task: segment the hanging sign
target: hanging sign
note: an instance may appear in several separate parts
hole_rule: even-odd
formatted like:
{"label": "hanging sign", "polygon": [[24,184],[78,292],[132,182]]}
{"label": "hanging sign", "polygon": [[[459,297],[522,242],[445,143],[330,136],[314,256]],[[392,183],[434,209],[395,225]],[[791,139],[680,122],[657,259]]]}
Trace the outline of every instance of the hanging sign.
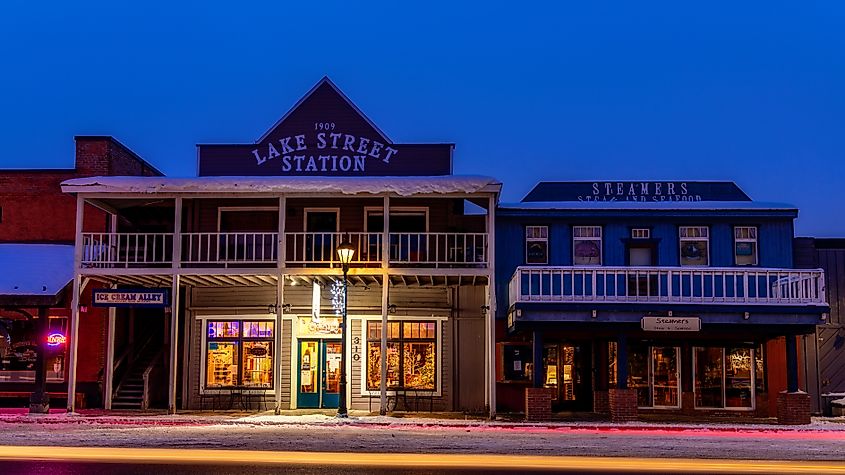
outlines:
{"label": "hanging sign", "polygon": [[645,331],[682,331],[695,332],[700,331],[701,327],[700,317],[643,317],[641,321],[641,328]]}
{"label": "hanging sign", "polygon": [[147,288],[145,289],[94,289],[92,297],[93,300],[92,305],[98,307],[165,307],[169,305],[169,297],[170,289],[166,288]]}

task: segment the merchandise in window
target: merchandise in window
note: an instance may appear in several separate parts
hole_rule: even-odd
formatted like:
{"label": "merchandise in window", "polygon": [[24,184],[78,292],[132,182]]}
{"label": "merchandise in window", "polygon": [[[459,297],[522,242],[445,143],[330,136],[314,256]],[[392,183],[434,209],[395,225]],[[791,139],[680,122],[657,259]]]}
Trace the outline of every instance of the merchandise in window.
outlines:
{"label": "merchandise in window", "polygon": [[525,231],[525,259],[527,264],[548,264],[548,226],[526,226]]}
{"label": "merchandise in window", "polygon": [[[38,319],[21,318],[0,318],[0,382],[35,382],[35,363],[39,346],[46,342],[38,342],[41,338],[38,334],[39,328]],[[64,381],[65,377],[65,358],[67,346],[67,340],[60,341],[62,337],[66,336],[68,319],[64,317],[49,317],[49,335],[56,335],[56,341],[55,345],[46,344],[46,358],[47,382]]]}
{"label": "merchandise in window", "polygon": [[694,359],[695,371],[694,386],[696,407],[703,408],[733,408],[752,409],[755,395],[755,384],[759,384],[760,380],[755,374],[757,365],[762,366],[762,359],[756,357],[755,351],[750,348],[736,347],[732,348],[712,347],[695,347],[694,352]]}
{"label": "merchandise in window", "polygon": [[[651,347],[636,345],[631,345],[628,351],[628,387],[637,391],[638,407],[654,407],[673,408],[680,407],[680,389],[679,385],[680,377],[680,360],[679,347]],[[615,347],[613,361],[615,361]]]}
{"label": "merchandise in window", "polygon": [[735,262],[737,266],[754,266],[758,264],[757,227],[734,227],[735,255]]}
{"label": "merchandise in window", "polygon": [[[387,389],[401,388],[432,391],[436,390],[437,359],[436,354],[436,322],[415,321],[388,322],[387,343]],[[368,321],[367,326],[367,390],[379,390],[381,379],[380,363],[381,359],[381,334],[382,326],[380,321]]]}
{"label": "merchandise in window", "polygon": [[573,226],[573,265],[602,265],[602,228],[599,226]]}
{"label": "merchandise in window", "polygon": [[709,227],[692,226],[694,227],[679,227],[680,257],[680,266],[705,266],[709,265]]}
{"label": "merchandise in window", "polygon": [[273,343],[274,321],[247,321],[233,320],[231,321],[207,321],[206,363],[206,387],[211,389],[241,386],[253,388],[273,388]]}

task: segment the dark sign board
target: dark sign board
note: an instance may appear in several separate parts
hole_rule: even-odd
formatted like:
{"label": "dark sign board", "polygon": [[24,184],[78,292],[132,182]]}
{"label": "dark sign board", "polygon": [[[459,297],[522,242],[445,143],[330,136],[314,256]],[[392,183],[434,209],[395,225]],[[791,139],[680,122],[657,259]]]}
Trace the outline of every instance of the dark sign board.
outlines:
{"label": "dark sign board", "polygon": [[669,202],[678,201],[752,201],[734,182],[665,181],[598,181],[596,182],[540,182],[526,196],[522,202],[599,201]]}
{"label": "dark sign board", "polygon": [[170,289],[166,288],[140,288],[138,289],[94,289],[92,293],[92,305],[96,307],[165,307],[170,305]]}
{"label": "dark sign board", "polygon": [[453,144],[396,144],[390,141],[328,78],[324,78],[299,101],[277,124],[254,144],[199,145],[199,176],[435,176],[451,174]]}

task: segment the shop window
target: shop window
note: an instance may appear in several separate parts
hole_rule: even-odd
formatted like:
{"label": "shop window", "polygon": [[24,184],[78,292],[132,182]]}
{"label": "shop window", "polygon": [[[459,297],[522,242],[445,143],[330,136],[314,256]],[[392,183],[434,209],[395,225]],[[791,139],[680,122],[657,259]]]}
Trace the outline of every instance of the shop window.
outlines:
{"label": "shop window", "polygon": [[628,362],[628,387],[637,391],[638,407],[676,408],[680,406],[680,353],[678,347],[650,347],[633,345],[629,347]]}
{"label": "shop window", "polygon": [[758,252],[757,227],[750,227],[744,226],[734,228],[735,262],[737,266],[754,266],[758,264]]}
{"label": "shop window", "polygon": [[[396,321],[388,323],[387,340],[387,389],[401,388],[432,391],[436,391],[436,376],[438,369],[436,350],[436,335],[437,323],[433,321]],[[380,389],[381,375],[381,339],[382,323],[378,321],[367,321],[367,390],[376,391]]]}
{"label": "shop window", "polygon": [[602,265],[602,228],[599,226],[573,226],[573,265]]}
{"label": "shop window", "polygon": [[695,347],[694,352],[694,361],[695,373],[694,378],[695,404],[697,408],[719,408],[752,409],[755,393],[754,386],[760,382],[755,377],[757,364],[762,365],[762,358],[758,359],[753,348],[731,347],[726,348],[718,347]]}
{"label": "shop window", "polygon": [[525,260],[526,264],[548,264],[548,226],[526,226],[525,231]]}
{"label": "shop window", "polygon": [[680,266],[705,266],[709,265],[709,228],[705,226],[695,226],[691,227],[679,227],[680,257]]}
{"label": "shop window", "polygon": [[273,343],[274,321],[252,321],[231,320],[227,321],[207,321],[206,361],[206,389],[240,386],[255,388],[273,388]]}
{"label": "shop window", "polygon": [[[30,383],[35,381],[35,363],[39,345],[38,324],[38,319],[27,319],[22,318],[6,318],[0,319],[0,382],[19,382]],[[46,358],[47,380],[51,382],[65,381],[66,341],[56,338],[54,345],[46,345]],[[49,317],[49,335],[67,336],[67,317]]]}

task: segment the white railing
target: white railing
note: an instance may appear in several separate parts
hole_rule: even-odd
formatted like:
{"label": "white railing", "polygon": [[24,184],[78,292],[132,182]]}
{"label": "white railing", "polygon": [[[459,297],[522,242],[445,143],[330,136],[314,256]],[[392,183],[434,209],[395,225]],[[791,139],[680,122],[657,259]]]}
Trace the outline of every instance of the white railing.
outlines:
{"label": "white railing", "polygon": [[390,233],[389,237],[390,251],[390,264],[432,265],[436,267],[443,266],[474,266],[483,267],[487,265],[487,233],[438,233],[430,232],[428,233]]}
{"label": "white railing", "polygon": [[160,266],[172,263],[173,245],[173,233],[82,233],[82,255],[81,266],[86,267],[151,267]]}
{"label": "white railing", "polygon": [[278,254],[278,233],[246,232],[228,232],[224,233],[182,233],[182,264],[220,264],[224,265],[237,264],[268,264],[277,262]]}
{"label": "white railing", "polygon": [[339,265],[339,261],[336,250],[339,245],[345,241],[350,242],[356,251],[351,262],[352,265],[380,263],[382,259],[382,233],[353,232],[351,233],[331,232],[322,233],[318,232],[285,232],[286,262],[290,264],[316,264]]}
{"label": "white railing", "polygon": [[509,304],[531,302],[575,302],[596,303],[621,302],[770,305],[826,305],[824,274],[822,270],[770,269],[659,267],[547,267],[518,267],[509,284]]}

